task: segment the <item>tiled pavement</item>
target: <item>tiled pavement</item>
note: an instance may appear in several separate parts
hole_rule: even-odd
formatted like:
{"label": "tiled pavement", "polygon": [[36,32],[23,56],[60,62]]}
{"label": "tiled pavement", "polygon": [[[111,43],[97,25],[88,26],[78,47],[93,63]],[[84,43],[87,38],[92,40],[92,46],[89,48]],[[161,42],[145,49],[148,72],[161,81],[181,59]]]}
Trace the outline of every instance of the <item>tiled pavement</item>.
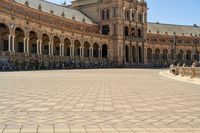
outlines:
{"label": "tiled pavement", "polygon": [[137,133],[200,133],[200,86],[198,85],[182,82],[163,77],[158,74],[160,70],[130,69],[108,69],[106,70],[76,70],[54,71],[22,72],[10,72],[0,73],[0,133],[86,133],[128,133],[130,132]]}

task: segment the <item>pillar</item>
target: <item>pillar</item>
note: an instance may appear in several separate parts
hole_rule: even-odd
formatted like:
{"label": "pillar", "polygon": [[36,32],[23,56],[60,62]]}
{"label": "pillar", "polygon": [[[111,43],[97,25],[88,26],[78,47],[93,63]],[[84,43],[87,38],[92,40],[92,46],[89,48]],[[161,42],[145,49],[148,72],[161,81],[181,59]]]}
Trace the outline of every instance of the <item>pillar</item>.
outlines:
{"label": "pillar", "polygon": [[59,47],[59,55],[62,56],[62,44],[60,44]]}
{"label": "pillar", "polygon": [[51,41],[51,55],[54,55],[54,46],[53,48],[54,44],[53,41],[52,43]]}
{"label": "pillar", "polygon": [[130,49],[129,56],[129,60],[131,61],[129,61],[132,65],[133,61],[132,52],[133,52],[132,49],[132,44],[129,49]]}
{"label": "pillar", "polygon": [[49,41],[49,55],[51,55],[51,43]]}
{"label": "pillar", "polygon": [[64,58],[64,43],[62,46],[62,55]]}
{"label": "pillar", "polygon": [[163,53],[161,51],[159,56],[161,57],[159,57],[162,62],[163,58]]}
{"label": "pillar", "polygon": [[139,58],[139,46],[137,44],[136,48],[137,54],[136,56],[137,60],[137,64],[139,64],[140,63]]}
{"label": "pillar", "polygon": [[98,58],[101,58],[101,48],[98,48]]}
{"label": "pillar", "polygon": [[23,44],[24,48],[23,49],[25,54],[26,52],[26,38],[24,38],[24,43]]}
{"label": "pillar", "polygon": [[29,38],[27,38],[27,54],[29,54]]}
{"label": "pillar", "polygon": [[37,40],[37,55],[39,55],[39,50],[40,40]]}
{"label": "pillar", "polygon": [[186,53],[183,53],[183,58],[185,62],[186,60]]}
{"label": "pillar", "polygon": [[82,56],[84,59],[84,47],[82,47]]}
{"label": "pillar", "polygon": [[94,54],[93,47],[91,47],[91,48],[91,57],[92,59]]}
{"label": "pillar", "polygon": [[79,57],[83,57],[82,54],[82,46],[80,46],[79,49],[80,53]]}
{"label": "pillar", "polygon": [[40,55],[42,55],[42,39],[39,44],[41,45],[39,46],[40,50],[38,51],[40,51]]}
{"label": "pillar", "polygon": [[140,21],[138,19],[139,14],[137,10],[136,13],[136,22]]}
{"label": "pillar", "polygon": [[12,52],[15,52],[15,35],[13,35],[12,42]]}
{"label": "pillar", "polygon": [[74,57],[74,45],[70,45],[70,56],[73,57]]}
{"label": "pillar", "polygon": [[11,52],[11,40],[12,36],[11,33],[8,37],[8,51]]}
{"label": "pillar", "polygon": [[148,64],[147,55],[147,49],[148,48],[144,47],[144,64]]}
{"label": "pillar", "polygon": [[193,50],[191,54],[191,60],[194,60],[195,56],[195,50]]}

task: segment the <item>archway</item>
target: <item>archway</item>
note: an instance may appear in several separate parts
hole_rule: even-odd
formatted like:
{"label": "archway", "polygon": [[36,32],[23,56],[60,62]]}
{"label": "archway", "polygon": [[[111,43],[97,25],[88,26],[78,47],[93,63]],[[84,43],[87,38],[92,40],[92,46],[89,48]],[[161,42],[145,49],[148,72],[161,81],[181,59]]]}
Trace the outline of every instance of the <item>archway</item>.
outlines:
{"label": "archway", "polygon": [[140,45],[139,48],[139,63],[143,63],[143,49]]}
{"label": "archway", "polygon": [[141,29],[138,29],[138,37],[141,38],[142,36],[142,34]]}
{"label": "archway", "polygon": [[93,54],[94,58],[98,58],[99,54],[98,48],[99,50],[99,45],[96,43],[94,43],[93,48]]}
{"label": "archway", "polygon": [[86,41],[84,44],[84,57],[89,57],[89,54],[90,46],[89,42]]}
{"label": "archway", "polygon": [[125,37],[129,36],[129,30],[127,26],[125,26],[124,31],[124,35]]}
{"label": "archway", "polygon": [[128,64],[129,62],[129,46],[127,44],[125,47],[125,60]]}
{"label": "archway", "polygon": [[77,57],[75,56],[80,57],[80,47],[81,45],[79,40],[75,40],[74,43],[74,56]]}
{"label": "archway", "polygon": [[64,40],[64,56],[70,56],[70,47],[71,43],[70,39],[66,38]]}
{"label": "archway", "polygon": [[191,54],[192,54],[191,50],[187,50],[186,53],[186,59],[187,61],[191,61]]}
{"label": "archway", "polygon": [[183,60],[183,54],[184,54],[183,50],[180,50],[178,56],[178,60],[181,61]]}
{"label": "archway", "polygon": [[108,46],[105,44],[103,44],[102,47],[102,57],[104,58],[108,58]]}
{"label": "archway", "polygon": [[149,48],[147,50],[147,59],[150,64],[152,61],[152,50],[153,49]]}
{"label": "archway", "polygon": [[60,43],[60,38],[56,36],[53,38],[53,54],[57,56],[60,55],[60,49],[61,51],[60,46],[61,41]]}
{"label": "archway", "polygon": [[50,53],[50,49],[49,45],[50,39],[48,35],[47,34],[43,34],[42,37],[42,54],[47,55],[51,54]]}
{"label": "archway", "polygon": [[25,48],[24,45],[24,35],[25,37],[24,32],[21,28],[17,27],[15,30],[15,51],[21,53],[23,53]]}
{"label": "archway", "polygon": [[0,51],[9,51],[9,44],[8,39],[9,41],[8,37],[9,33],[9,29],[5,24],[1,23],[0,24],[0,45],[1,43],[0,47]]}
{"label": "archway", "polygon": [[135,37],[135,28],[133,28],[132,27],[131,32],[132,37]]}
{"label": "archway", "polygon": [[132,60],[135,64],[136,62],[136,47],[134,46],[132,46]]}
{"label": "archway", "polygon": [[29,53],[33,54],[37,54],[37,42],[38,38],[37,34],[33,31],[30,31],[29,34]]}
{"label": "archway", "polygon": [[197,50],[194,56],[194,59],[197,61],[199,61],[200,57],[199,56],[200,52]]}
{"label": "archway", "polygon": [[168,55],[168,51],[169,50],[165,49],[163,51],[163,60],[165,60],[165,62],[168,58],[167,59]]}
{"label": "archway", "polygon": [[157,48],[155,51],[155,60],[160,60],[160,49]]}

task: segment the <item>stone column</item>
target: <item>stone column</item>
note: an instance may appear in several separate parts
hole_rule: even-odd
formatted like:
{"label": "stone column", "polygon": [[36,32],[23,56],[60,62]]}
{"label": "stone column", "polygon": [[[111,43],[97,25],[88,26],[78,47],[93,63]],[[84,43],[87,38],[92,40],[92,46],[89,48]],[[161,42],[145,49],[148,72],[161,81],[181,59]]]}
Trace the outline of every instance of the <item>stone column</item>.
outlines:
{"label": "stone column", "polygon": [[130,21],[132,21],[132,9],[130,9]]}
{"label": "stone column", "polygon": [[195,56],[195,50],[193,50],[191,54],[191,60],[194,60]]}
{"label": "stone column", "polygon": [[27,38],[27,54],[29,54],[29,38]]}
{"label": "stone column", "polygon": [[15,52],[15,35],[13,35],[12,42],[12,52]]}
{"label": "stone column", "polygon": [[100,49],[100,58],[102,58],[102,46]]}
{"label": "stone column", "polygon": [[93,52],[93,47],[91,47],[91,58],[93,58],[94,50]]}
{"label": "stone column", "polygon": [[163,53],[161,51],[159,57],[160,55],[160,61],[164,60],[163,59]]}
{"label": "stone column", "polygon": [[136,12],[136,22],[139,22],[138,18],[139,14],[137,10]]}
{"label": "stone column", "polygon": [[140,64],[139,55],[139,46],[136,46],[137,55],[136,56],[137,60],[137,64]]}
{"label": "stone column", "polygon": [[152,60],[154,63],[155,59],[155,50],[153,48],[152,55]]}
{"label": "stone column", "polygon": [[132,52],[133,52],[132,49],[132,45],[131,44],[129,50],[130,48],[129,56],[129,60],[131,61],[129,61],[132,65],[133,61]]}
{"label": "stone column", "polygon": [[42,39],[40,42],[40,49],[39,52],[40,50],[40,55],[42,55]]}
{"label": "stone column", "polygon": [[26,38],[24,38],[24,43],[23,44],[24,48],[23,49],[25,54],[26,52]]}
{"label": "stone column", "polygon": [[143,23],[145,23],[145,13],[143,11],[143,16],[142,14],[143,19]]}
{"label": "stone column", "polygon": [[79,49],[80,53],[79,57],[82,58],[82,46],[80,46]]}
{"label": "stone column", "polygon": [[11,33],[8,37],[8,51],[11,52],[11,40],[12,36]]}
{"label": "stone column", "polygon": [[82,56],[84,59],[84,47],[82,47]]}
{"label": "stone column", "polygon": [[71,45],[70,48],[70,55],[73,59],[74,55],[74,45]]}
{"label": "stone column", "polygon": [[51,55],[51,43],[49,41],[49,55]]}
{"label": "stone column", "polygon": [[186,53],[183,53],[183,58],[185,62],[186,60]]}
{"label": "stone column", "polygon": [[54,44],[53,41],[52,43],[51,41],[51,55],[54,55],[54,46],[53,48]]}
{"label": "stone column", "polygon": [[39,55],[39,50],[40,40],[37,40],[37,55]]}
{"label": "stone column", "polygon": [[[147,59],[147,49],[148,48],[144,47],[144,64],[148,64],[149,63]],[[146,44],[145,43],[145,45],[146,45]]]}
{"label": "stone column", "polygon": [[98,57],[100,60],[101,56],[101,48],[98,48]]}
{"label": "stone column", "polygon": [[62,44],[60,44],[59,47],[59,55],[62,56]]}

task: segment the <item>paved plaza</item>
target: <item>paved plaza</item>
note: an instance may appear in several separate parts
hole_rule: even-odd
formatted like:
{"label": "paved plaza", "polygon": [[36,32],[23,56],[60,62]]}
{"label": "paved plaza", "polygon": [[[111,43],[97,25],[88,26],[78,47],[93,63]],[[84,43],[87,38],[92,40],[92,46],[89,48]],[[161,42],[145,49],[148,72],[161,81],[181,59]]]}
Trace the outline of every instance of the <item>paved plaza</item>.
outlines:
{"label": "paved plaza", "polygon": [[158,75],[161,70],[141,69],[106,69],[104,70],[98,69],[96,70],[72,70],[50,71],[22,72],[0,72],[0,133],[120,133],[189,133],[200,133],[200,86],[193,84],[179,81]]}

